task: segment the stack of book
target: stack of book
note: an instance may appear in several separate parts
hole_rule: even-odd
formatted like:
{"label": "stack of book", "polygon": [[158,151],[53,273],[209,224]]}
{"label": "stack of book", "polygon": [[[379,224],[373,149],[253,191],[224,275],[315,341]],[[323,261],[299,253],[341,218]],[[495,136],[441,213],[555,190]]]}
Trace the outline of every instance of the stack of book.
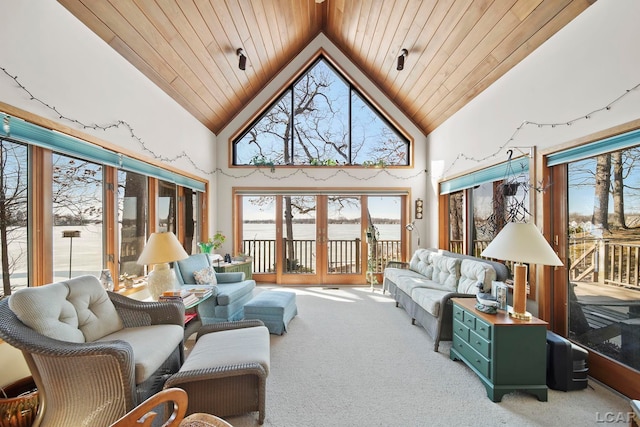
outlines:
{"label": "stack of book", "polygon": [[198,288],[194,289],[191,289],[191,292],[196,296],[199,298],[204,298],[208,296],[212,293],[212,289]]}
{"label": "stack of book", "polygon": [[181,301],[185,305],[189,305],[194,303],[198,301],[200,298],[193,293],[187,290],[174,290],[166,291],[159,297],[159,301]]}

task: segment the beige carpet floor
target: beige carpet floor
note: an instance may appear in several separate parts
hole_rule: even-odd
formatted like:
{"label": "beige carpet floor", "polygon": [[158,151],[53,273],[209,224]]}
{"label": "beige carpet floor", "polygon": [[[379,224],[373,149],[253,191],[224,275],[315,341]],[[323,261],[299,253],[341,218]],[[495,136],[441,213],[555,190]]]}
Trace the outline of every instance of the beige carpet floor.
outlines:
{"label": "beige carpet floor", "polygon": [[[534,397],[525,393],[510,393],[499,403],[491,402],[486,396],[485,389],[475,374],[461,362],[449,360],[450,342],[444,342],[437,353],[432,351],[433,343],[423,328],[411,325],[407,312],[397,307],[391,297],[365,288],[349,288],[297,287],[286,289],[296,293],[299,314],[290,322],[288,332],[282,336],[271,335],[271,370],[267,383],[266,418],[264,425],[270,427],[383,426],[387,427],[432,426],[583,426],[624,425],[629,408],[629,401],[591,379],[587,389],[568,392],[549,390],[548,402],[540,402]],[[227,419],[236,427],[257,426],[257,412]],[[259,292],[276,287],[260,287]]]}

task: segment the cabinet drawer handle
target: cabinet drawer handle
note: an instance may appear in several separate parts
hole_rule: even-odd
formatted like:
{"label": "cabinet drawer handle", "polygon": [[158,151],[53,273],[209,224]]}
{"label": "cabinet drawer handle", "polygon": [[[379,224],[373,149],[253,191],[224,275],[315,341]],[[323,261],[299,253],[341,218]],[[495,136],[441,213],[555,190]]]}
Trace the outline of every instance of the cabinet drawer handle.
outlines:
{"label": "cabinet drawer handle", "polygon": [[479,345],[482,343],[478,341],[477,342],[476,340],[476,344]]}

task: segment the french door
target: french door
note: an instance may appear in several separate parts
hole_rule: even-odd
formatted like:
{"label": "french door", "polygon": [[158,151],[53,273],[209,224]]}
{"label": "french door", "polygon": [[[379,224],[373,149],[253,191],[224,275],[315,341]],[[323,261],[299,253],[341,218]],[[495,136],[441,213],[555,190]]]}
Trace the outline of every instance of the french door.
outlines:
{"label": "french door", "polygon": [[[272,195],[241,195],[236,205],[241,207],[241,213],[237,217],[239,251],[251,256],[254,262],[254,277],[262,281],[286,285],[366,284],[367,271],[377,268],[380,274],[384,261],[403,259],[403,245],[407,242],[404,226],[405,196],[386,196],[331,194],[314,194],[290,192],[286,194]],[[383,217],[379,230],[374,222]],[[367,235],[374,237],[367,239]]]}

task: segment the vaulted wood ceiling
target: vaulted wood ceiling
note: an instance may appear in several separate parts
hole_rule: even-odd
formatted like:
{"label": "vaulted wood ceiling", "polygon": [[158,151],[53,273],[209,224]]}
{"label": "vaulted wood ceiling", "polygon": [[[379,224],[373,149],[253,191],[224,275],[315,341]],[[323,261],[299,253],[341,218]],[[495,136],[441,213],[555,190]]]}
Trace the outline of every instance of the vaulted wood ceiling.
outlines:
{"label": "vaulted wood ceiling", "polygon": [[[285,66],[321,31],[336,45],[427,134],[443,122],[587,8],[594,0],[243,0],[59,0],[68,10],[216,134]],[[236,52],[241,47],[247,56],[246,71],[239,70]],[[396,61],[403,47],[408,50],[404,70],[396,71]]]}

